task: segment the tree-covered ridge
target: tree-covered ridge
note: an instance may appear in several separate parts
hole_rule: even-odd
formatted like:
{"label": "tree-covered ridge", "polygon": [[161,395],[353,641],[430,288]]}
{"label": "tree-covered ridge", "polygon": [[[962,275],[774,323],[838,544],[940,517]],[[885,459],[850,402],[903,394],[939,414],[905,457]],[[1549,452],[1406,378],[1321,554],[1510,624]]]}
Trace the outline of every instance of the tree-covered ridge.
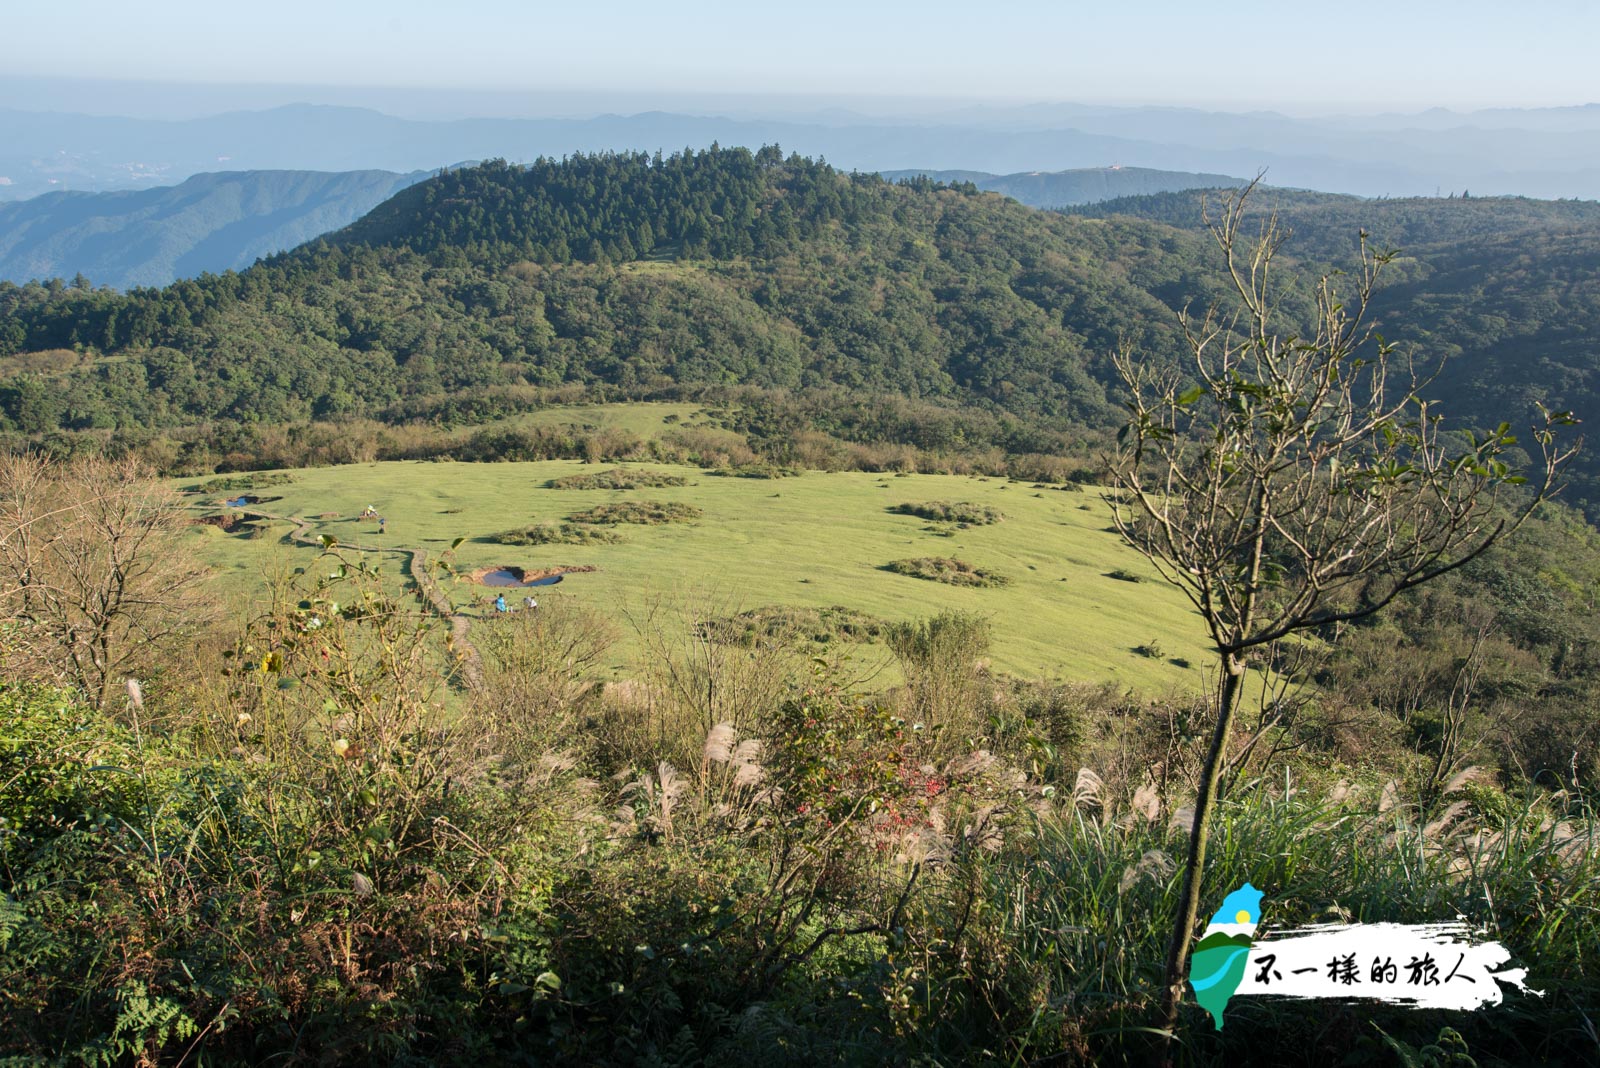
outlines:
{"label": "tree-covered ridge", "polygon": [[[1506,418],[1521,426],[1538,402],[1594,420],[1600,411],[1600,202],[1461,197],[1374,200],[1282,190],[1265,190],[1255,213],[1275,212],[1292,233],[1287,249],[1297,256],[1336,265],[1349,264],[1364,230],[1372,246],[1396,252],[1371,310],[1383,335],[1413,350],[1424,365],[1443,368],[1428,389],[1449,416],[1470,425],[1490,426]],[[1223,193],[1190,191],[1106,202],[1077,212],[1092,217],[1159,220],[1198,234],[1203,226],[1202,206],[1209,202],[1213,215]],[[1580,455],[1568,498],[1594,516],[1600,509],[1600,466],[1593,457]]]}
{"label": "tree-covered ridge", "polygon": [[337,244],[391,245],[426,253],[457,249],[477,261],[501,265],[523,259],[541,263],[624,262],[669,250],[686,258],[767,256],[814,237],[834,222],[853,224],[884,211],[892,194],[883,182],[861,175],[844,175],[823,164],[792,155],[786,160],[776,145],[754,152],[713,148],[706,152],[577,154],[564,160],[540,159],[526,166],[497,161],[443,175],[385,203],[329,240]]}
{"label": "tree-covered ridge", "polygon": [[[1199,228],[1202,192],[1139,197],[1069,214],[1039,212],[972,187],[854,175],[777,151],[716,148],[664,157],[609,153],[519,167],[496,162],[437,176],[405,191],[344,232],[247,269],[119,295],[80,284],[0,285],[0,434],[100,428],[166,428],[204,423],[275,424],[361,416],[385,421],[491,415],[496,391],[570,385],[640,396],[679,387],[742,385],[927,402],[1019,420],[1036,433],[1114,427],[1121,413],[1108,399],[1110,356],[1127,340],[1156,360],[1178,352],[1174,312],[1213,300],[1219,281],[1213,246]],[[1381,246],[1402,246],[1373,308],[1388,339],[1415,345],[1421,358],[1454,357],[1432,389],[1456,425],[1523,424],[1535,399],[1583,415],[1600,409],[1593,325],[1600,310],[1600,205],[1474,198],[1370,200],[1264,189],[1260,205],[1277,210],[1295,233],[1286,249],[1306,277],[1346,261],[1362,228]],[[1596,466],[1583,458],[1569,501],[1600,501],[1587,482]],[[1297,290],[1284,312],[1302,314],[1305,293]]]}
{"label": "tree-covered ridge", "polygon": [[1121,336],[1137,336],[1157,349],[1172,320],[1160,297],[1203,290],[1199,241],[1151,224],[1077,220],[1035,212],[1003,198],[924,181],[898,185],[766,151],[714,150],[665,158],[609,155],[517,168],[498,163],[442,175],[405,192],[344,233],[251,268],[120,296],[84,287],[0,285],[0,406],[11,430],[183,424],[215,419],[274,422],[383,412],[395,404],[505,385],[607,384],[636,389],[673,383],[743,383],[782,388],[825,386],[959,402],[1103,425],[1111,416],[1102,363]]}

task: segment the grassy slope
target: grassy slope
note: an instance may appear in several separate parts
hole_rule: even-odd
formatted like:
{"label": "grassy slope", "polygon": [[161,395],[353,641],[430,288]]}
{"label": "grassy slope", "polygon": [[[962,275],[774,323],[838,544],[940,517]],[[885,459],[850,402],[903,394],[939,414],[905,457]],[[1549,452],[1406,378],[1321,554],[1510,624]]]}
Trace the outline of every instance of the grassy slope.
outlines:
{"label": "grassy slope", "polygon": [[[612,427],[632,433],[644,438],[654,438],[677,427],[706,427],[708,414],[701,405],[677,402],[634,402],[616,404],[587,404],[554,406],[510,417],[498,424],[508,426],[557,426],[566,425]],[[678,417],[673,423],[665,421],[672,416]]]}
{"label": "grassy slope", "polygon": [[[909,619],[951,608],[985,613],[994,622],[994,666],[1019,675],[1109,680],[1151,691],[1200,683],[1201,673],[1135,654],[1132,648],[1157,639],[1165,656],[1204,663],[1197,620],[1177,594],[1156,580],[1136,584],[1104,577],[1116,567],[1150,575],[1146,564],[1107,531],[1107,508],[1090,492],[1070,492],[962,476],[817,473],[776,481],[714,477],[697,469],[650,465],[687,476],[690,486],[633,491],[560,491],[541,488],[548,478],[602,468],[559,462],[490,464],[387,463],[299,471],[293,484],[265,490],[284,499],[266,506],[282,514],[353,516],[371,502],[389,519],[385,545],[420,545],[437,553],[458,535],[471,539],[616,500],[649,499],[690,502],[705,512],[694,524],[616,527],[626,540],[619,545],[511,547],[470,540],[457,552],[462,569],[489,564],[543,566],[595,564],[601,572],[571,576],[559,589],[613,611],[642,608],[652,597],[712,596],[732,610],[772,603],[847,606],[889,619]],[[297,567],[311,558],[310,550],[281,548],[278,537],[249,539],[210,535],[201,544],[239,592],[255,583],[267,558],[288,555]],[[878,566],[896,558],[951,555],[1008,575],[1013,584],[1001,589],[963,589],[883,572]],[[895,503],[944,499],[988,503],[1007,513],[1007,521],[942,537],[924,531],[926,521],[885,511]],[[315,528],[348,542],[377,543],[372,525],[341,519],[316,522]],[[463,581],[451,591],[460,604],[486,591]]]}

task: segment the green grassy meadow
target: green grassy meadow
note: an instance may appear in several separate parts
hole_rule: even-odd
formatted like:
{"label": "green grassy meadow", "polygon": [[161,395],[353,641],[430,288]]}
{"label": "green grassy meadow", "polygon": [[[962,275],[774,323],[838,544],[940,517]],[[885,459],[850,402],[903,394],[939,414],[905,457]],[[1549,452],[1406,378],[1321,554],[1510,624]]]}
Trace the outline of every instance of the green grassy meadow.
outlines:
{"label": "green grassy meadow", "polygon": [[[557,405],[517,415],[505,420],[504,425],[513,427],[573,425],[616,428],[646,438],[658,437],[664,432],[675,428],[694,429],[712,429],[713,416],[701,405],[684,402],[653,402],[638,401],[626,403]],[[736,435],[729,433],[730,440],[737,439]]]}
{"label": "green grassy meadow", "polygon": [[[1197,615],[1107,528],[1108,510],[1091,489],[1079,492],[982,477],[815,472],[774,480],[714,476],[696,468],[657,464],[633,465],[685,476],[686,486],[630,490],[555,490],[542,487],[551,478],[608,469],[572,460],[529,463],[396,462],[296,470],[292,483],[258,491],[282,499],[260,507],[275,514],[301,516],[345,545],[419,546],[437,557],[457,536],[469,539],[456,551],[457,567],[594,565],[598,572],[572,575],[537,594],[582,598],[621,620],[623,611],[643,612],[650,603],[713,604],[726,613],[772,604],[815,606],[841,605],[889,620],[912,619],[951,609],[980,613],[993,623],[993,667],[1020,676],[1112,681],[1149,692],[1198,686],[1206,660]],[[621,544],[508,546],[483,541],[486,535],[629,499],[690,503],[704,513],[695,521],[649,526],[617,524]],[[226,535],[211,529],[195,536],[229,593],[241,597],[261,588],[272,565],[303,566],[315,551],[286,542],[287,525],[273,527],[266,536]],[[889,561],[926,556],[955,557],[1010,579],[1002,588],[961,588],[881,571]],[[1000,509],[1006,520],[940,537],[923,518],[889,513],[891,505],[935,500],[970,501]],[[454,603],[467,606],[490,591],[465,579],[446,583]],[[389,520],[386,534],[354,518],[370,503]],[[1146,576],[1139,584],[1106,576],[1118,569]],[[624,647],[615,666],[620,672],[634,649]],[[1156,642],[1159,658],[1133,651]]]}

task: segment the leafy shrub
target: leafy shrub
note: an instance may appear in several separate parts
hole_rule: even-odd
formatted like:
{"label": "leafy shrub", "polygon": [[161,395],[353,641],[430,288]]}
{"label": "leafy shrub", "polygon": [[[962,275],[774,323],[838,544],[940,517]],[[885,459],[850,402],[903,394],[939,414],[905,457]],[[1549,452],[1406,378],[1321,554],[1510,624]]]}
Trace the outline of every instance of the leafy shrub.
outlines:
{"label": "leafy shrub", "polygon": [[990,506],[968,502],[932,501],[928,502],[910,502],[899,504],[888,509],[891,513],[914,516],[938,522],[954,523],[963,526],[986,525],[997,523],[1006,518],[1002,512]]}
{"label": "leafy shrub", "polygon": [[521,528],[508,530],[488,535],[487,540],[501,544],[524,546],[554,544],[576,544],[581,545],[618,543],[622,537],[615,532],[577,523],[565,522],[544,522]]}
{"label": "leafy shrub", "polygon": [[801,472],[795,468],[771,464],[757,463],[725,466],[708,471],[709,475],[720,477],[733,477],[757,479],[777,479],[798,476]]}
{"label": "leafy shrub", "polygon": [[985,709],[987,693],[992,689],[985,676],[990,636],[989,622],[973,613],[945,612],[927,619],[892,624],[886,640],[903,672],[912,714],[932,732],[951,731],[964,739],[982,731],[978,725]]}
{"label": "leafy shrub", "polygon": [[546,482],[545,488],[575,490],[630,490],[640,488],[677,487],[686,485],[687,480],[683,477],[665,472],[642,469],[613,468],[602,472],[578,474],[552,479]]}
{"label": "leafy shrub", "polygon": [[0,857],[84,825],[99,826],[131,819],[143,804],[138,782],[124,771],[136,762],[133,736],[76,702],[63,691],[8,683],[0,688]]}
{"label": "leafy shrub", "polygon": [[1008,584],[1009,578],[993,571],[979,568],[967,562],[952,558],[938,557],[923,557],[898,560],[883,565],[882,569],[894,573],[959,586],[996,587]]}
{"label": "leafy shrub", "polygon": [[678,502],[640,501],[629,501],[602,505],[568,516],[574,523],[612,524],[629,523],[633,524],[652,525],[692,520],[702,515],[702,511],[694,506]]}

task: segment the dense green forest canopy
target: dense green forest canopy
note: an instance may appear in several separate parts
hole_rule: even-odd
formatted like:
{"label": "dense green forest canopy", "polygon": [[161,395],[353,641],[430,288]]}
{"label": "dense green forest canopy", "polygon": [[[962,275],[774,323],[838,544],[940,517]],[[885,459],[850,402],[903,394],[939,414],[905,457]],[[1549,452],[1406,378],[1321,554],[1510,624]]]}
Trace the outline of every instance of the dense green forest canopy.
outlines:
{"label": "dense green forest canopy", "polygon": [[768,150],[715,150],[671,156],[603,155],[516,167],[495,163],[439,176],[399,195],[344,232],[246,270],[120,295],[75,285],[0,286],[0,350],[7,373],[0,398],[9,429],[29,432],[125,425],[168,426],[217,419],[275,422],[382,412],[402,402],[505,385],[731,383],[790,388],[824,386],[955,401],[1061,420],[1103,424],[1114,416],[1106,394],[1107,354],[1126,336],[1157,352],[1167,349],[1173,316],[1161,295],[1204,293],[1208,284],[1199,241],[1163,226],[1055,217],[973,189],[920,181],[898,185]]}
{"label": "dense green forest canopy", "polygon": [[[1415,351],[1425,367],[1443,368],[1431,388],[1450,417],[1481,427],[1505,418],[1521,424],[1537,402],[1593,418],[1600,402],[1600,202],[1464,197],[1365,200],[1346,196],[1271,189],[1252,205],[1260,216],[1274,211],[1293,233],[1287,249],[1313,269],[1350,263],[1364,231],[1373,247],[1396,252],[1373,309],[1383,335]],[[1220,195],[1191,191],[1121,199],[1075,210],[1079,216],[1156,221],[1201,234],[1208,200],[1214,216]],[[1568,500],[1585,503],[1592,517],[1600,495],[1595,486],[1596,460],[1580,456]]]}
{"label": "dense green forest canopy", "polygon": [[[1038,212],[971,186],[851,174],[768,147],[756,152],[714,147],[705,151],[585,155],[515,167],[498,161],[439,175],[400,193],[345,230],[251,268],[118,295],[88,281],[0,287],[0,429],[18,435],[112,427],[174,427],[216,421],[263,425],[360,416],[394,422],[472,406],[486,392],[516,386],[612,388],[634,395],[690,384],[891,396],[997,414],[1043,430],[1104,429],[1117,423],[1109,355],[1126,342],[1159,361],[1175,354],[1174,312],[1215,299],[1220,285],[1214,251],[1201,229],[1201,191],[1129,198],[1067,214]],[[1376,200],[1264,189],[1257,206],[1278,211],[1296,232],[1288,249],[1307,278],[1350,261],[1362,229],[1380,246],[1400,248],[1376,310],[1389,339],[1414,344],[1424,363],[1450,358],[1433,389],[1462,426],[1525,421],[1536,401],[1584,414],[1599,407],[1593,323],[1600,319],[1600,204],[1493,198]],[[1571,500],[1600,500],[1588,487],[1595,465],[1584,460]],[[1296,315],[1303,279],[1285,307]]]}

